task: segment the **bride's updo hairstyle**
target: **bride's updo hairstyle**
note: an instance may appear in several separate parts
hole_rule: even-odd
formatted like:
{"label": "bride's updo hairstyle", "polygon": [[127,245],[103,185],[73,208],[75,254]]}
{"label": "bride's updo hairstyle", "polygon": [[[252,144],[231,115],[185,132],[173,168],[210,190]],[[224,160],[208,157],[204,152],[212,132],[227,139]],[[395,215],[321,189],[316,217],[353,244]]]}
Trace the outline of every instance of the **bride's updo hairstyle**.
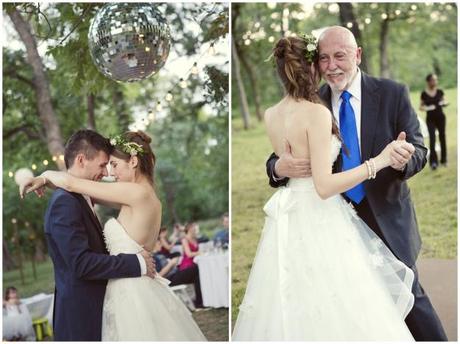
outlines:
{"label": "bride's updo hairstyle", "polygon": [[318,96],[317,89],[320,79],[320,75],[318,72],[318,54],[311,54],[311,60],[307,60],[307,54],[309,54],[307,47],[308,43],[305,39],[298,37],[282,37],[276,44],[273,50],[273,54],[275,61],[277,72],[286,91],[292,97],[297,100],[304,99],[316,103],[321,103],[320,97]]}
{"label": "bride's updo hairstyle", "polygon": [[[121,138],[126,142],[130,144],[134,143],[135,144],[142,149],[142,152],[136,152],[135,156],[137,156],[138,160],[138,168],[141,173],[147,177],[149,181],[153,184],[154,174],[154,169],[156,158],[150,146],[151,138],[147,134],[142,131],[128,131],[121,135]],[[120,149],[119,146],[115,146],[112,152],[112,155],[125,161],[128,162],[133,154],[126,152],[126,149]]]}
{"label": "bride's updo hairstyle", "polygon": [[[275,61],[277,72],[287,94],[297,100],[306,100],[315,103],[324,104],[318,94],[318,87],[321,77],[319,72],[317,48],[309,42],[303,37],[282,37],[276,44],[273,50],[273,56]],[[332,121],[332,133],[341,140],[339,130],[335,119],[331,113]]]}

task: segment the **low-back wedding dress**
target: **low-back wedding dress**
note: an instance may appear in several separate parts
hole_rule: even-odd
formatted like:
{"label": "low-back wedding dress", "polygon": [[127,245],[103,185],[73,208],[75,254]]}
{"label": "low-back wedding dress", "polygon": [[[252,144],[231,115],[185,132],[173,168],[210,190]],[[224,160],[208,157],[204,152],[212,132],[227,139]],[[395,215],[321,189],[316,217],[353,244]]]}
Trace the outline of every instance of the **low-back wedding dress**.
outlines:
{"label": "low-back wedding dress", "polygon": [[[169,281],[159,276],[152,279],[146,276],[141,277],[113,279],[109,280],[107,285],[103,308],[102,335],[102,341],[207,341],[184,304],[176,296],[168,286]],[[116,255],[121,253],[134,254],[141,252],[143,248],[129,236],[123,227],[115,218],[111,218],[104,226],[104,235],[107,247],[111,255]]]}
{"label": "low-back wedding dress", "polygon": [[[413,272],[395,257],[380,239],[358,216],[352,207],[338,194],[323,201],[317,194],[312,177],[291,179],[286,187],[281,187],[265,205],[266,220],[248,281],[246,291],[233,332],[232,340],[243,341],[324,341],[355,341],[359,340],[376,341],[408,341],[414,339],[403,321],[415,302],[411,290],[414,277]],[[336,160],[341,148],[340,141],[333,135],[331,153],[332,161]]]}

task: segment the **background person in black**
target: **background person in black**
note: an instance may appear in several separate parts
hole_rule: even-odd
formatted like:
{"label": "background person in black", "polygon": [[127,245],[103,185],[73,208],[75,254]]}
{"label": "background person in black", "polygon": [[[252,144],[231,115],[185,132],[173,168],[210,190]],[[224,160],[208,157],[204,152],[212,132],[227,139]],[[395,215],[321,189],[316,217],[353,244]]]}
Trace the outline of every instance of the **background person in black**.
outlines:
{"label": "background person in black", "polygon": [[438,130],[441,149],[441,158],[440,163],[445,166],[447,163],[446,139],[445,134],[446,118],[443,112],[442,107],[448,104],[444,99],[444,92],[440,89],[438,89],[438,79],[436,74],[429,74],[426,78],[427,87],[421,94],[421,99],[420,110],[427,112],[426,122],[428,127],[430,146],[430,151],[429,160],[430,166],[434,171],[438,166],[438,157],[435,149],[436,137],[436,129]]}

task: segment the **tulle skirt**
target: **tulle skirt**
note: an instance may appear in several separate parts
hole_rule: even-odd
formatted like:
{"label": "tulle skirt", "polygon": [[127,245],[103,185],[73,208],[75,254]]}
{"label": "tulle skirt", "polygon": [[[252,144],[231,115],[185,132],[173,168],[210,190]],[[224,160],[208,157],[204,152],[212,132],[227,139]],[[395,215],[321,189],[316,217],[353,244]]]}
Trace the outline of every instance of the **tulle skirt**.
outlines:
{"label": "tulle skirt", "polygon": [[207,341],[192,317],[188,310],[167,285],[170,282],[158,276],[154,279],[145,276],[136,278],[126,278],[109,280],[104,300],[102,334],[102,341]]}
{"label": "tulle skirt", "polygon": [[395,257],[385,245],[357,215],[352,207],[340,196],[332,197],[327,200],[320,199],[315,190],[312,179],[292,179],[287,187],[279,189],[264,206],[267,217],[248,281],[246,291],[233,332],[232,340],[243,341],[317,341],[321,340],[336,341],[390,341],[394,340],[405,341],[414,340],[404,321],[413,304],[414,300],[411,290],[414,277],[413,272]]}

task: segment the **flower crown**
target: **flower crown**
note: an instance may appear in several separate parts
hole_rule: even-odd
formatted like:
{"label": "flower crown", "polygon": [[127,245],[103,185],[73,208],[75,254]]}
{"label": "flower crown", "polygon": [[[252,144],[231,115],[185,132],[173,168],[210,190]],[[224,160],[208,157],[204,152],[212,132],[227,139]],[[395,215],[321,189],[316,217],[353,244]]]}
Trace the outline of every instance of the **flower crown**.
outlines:
{"label": "flower crown", "polygon": [[117,149],[131,156],[135,156],[139,154],[143,154],[144,150],[142,146],[134,142],[129,142],[124,139],[121,135],[118,135],[110,137],[110,144],[113,146]]}
{"label": "flower crown", "polygon": [[306,44],[307,44],[306,49],[305,57],[308,62],[311,63],[313,62],[318,52],[317,45],[317,41],[315,37],[311,34],[308,34],[300,33],[297,35],[301,38],[305,40]]}

